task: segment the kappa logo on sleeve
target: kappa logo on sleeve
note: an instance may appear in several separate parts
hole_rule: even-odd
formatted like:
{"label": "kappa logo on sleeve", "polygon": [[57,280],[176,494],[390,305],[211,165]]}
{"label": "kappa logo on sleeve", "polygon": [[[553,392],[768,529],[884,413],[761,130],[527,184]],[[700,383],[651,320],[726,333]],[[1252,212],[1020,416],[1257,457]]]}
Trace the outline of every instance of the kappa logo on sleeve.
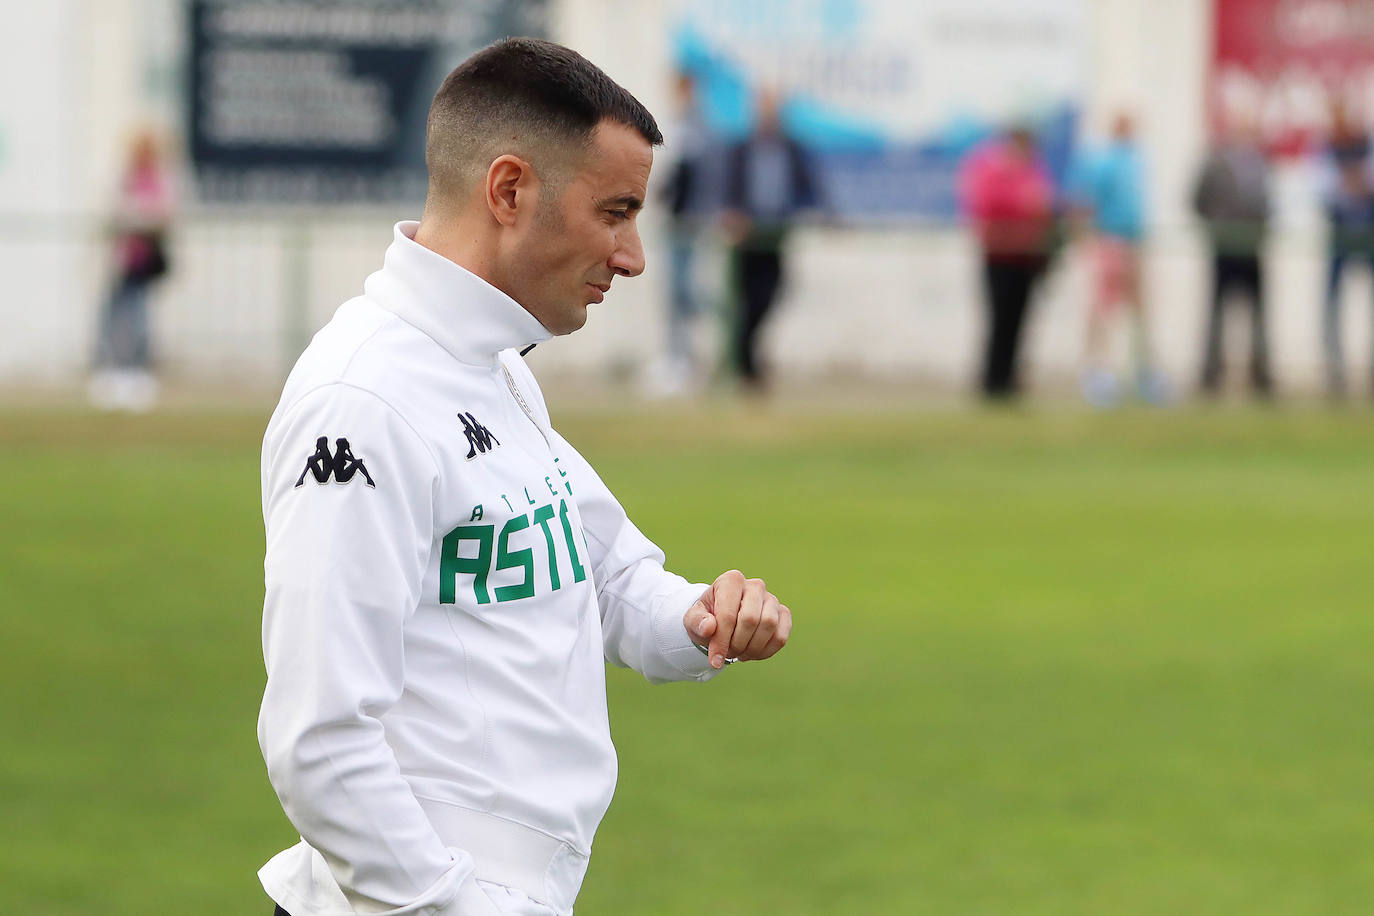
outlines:
{"label": "kappa logo on sleeve", "polygon": [[498,439],[469,412],[458,412],[457,416],[462,425],[470,448],[465,459],[470,460],[479,454],[483,454],[500,444]]}
{"label": "kappa logo on sleeve", "polygon": [[328,444],[328,437],[322,436],[317,439],[314,454],[307,458],[305,467],[295,485],[296,489],[303,486],[307,475],[312,475],[318,484],[328,483],[331,477],[339,484],[347,484],[359,473],[369,487],[375,488],[375,483],[369,474],[362,460],[355,457],[346,438],[336,438],[335,443],[335,451],[331,454]]}

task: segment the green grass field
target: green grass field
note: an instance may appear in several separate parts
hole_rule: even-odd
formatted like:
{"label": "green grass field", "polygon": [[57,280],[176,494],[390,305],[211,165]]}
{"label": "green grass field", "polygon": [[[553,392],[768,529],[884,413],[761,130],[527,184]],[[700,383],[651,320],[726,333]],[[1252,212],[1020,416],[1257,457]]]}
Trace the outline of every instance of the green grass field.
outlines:
{"label": "green grass field", "polygon": [[[722,408],[563,415],[561,423],[681,573],[706,580],[730,565],[764,576],[796,613],[794,643],[773,662],[735,667],[713,685],[651,687],[627,671],[608,673],[622,774],[577,911],[581,914],[1367,914],[1374,894],[1374,436],[1368,412],[1209,410],[1098,415],[1069,412],[760,413]],[[293,837],[266,780],[253,732],[260,690],[261,531],[256,448],[265,416],[207,412],[126,419],[57,411],[0,412],[0,578],[4,713],[0,766],[0,913],[33,914],[268,914],[254,870]]]}

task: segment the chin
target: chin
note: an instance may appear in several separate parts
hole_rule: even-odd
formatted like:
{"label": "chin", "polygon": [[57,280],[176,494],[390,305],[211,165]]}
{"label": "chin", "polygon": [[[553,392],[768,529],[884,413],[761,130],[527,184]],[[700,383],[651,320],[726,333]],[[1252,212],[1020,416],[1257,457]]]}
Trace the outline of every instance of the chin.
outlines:
{"label": "chin", "polygon": [[566,335],[574,332],[582,328],[586,324],[588,317],[588,310],[584,305],[575,313],[562,316],[564,319],[556,329],[551,329],[555,335],[560,336]]}

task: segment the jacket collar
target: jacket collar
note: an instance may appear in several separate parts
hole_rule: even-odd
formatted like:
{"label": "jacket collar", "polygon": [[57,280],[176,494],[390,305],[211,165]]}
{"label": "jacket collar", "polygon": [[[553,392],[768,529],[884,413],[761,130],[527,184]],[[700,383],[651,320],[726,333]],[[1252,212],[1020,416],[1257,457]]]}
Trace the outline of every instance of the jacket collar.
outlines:
{"label": "jacket collar", "polygon": [[383,268],[367,277],[363,289],[369,298],[436,341],[460,362],[482,366],[494,365],[501,350],[542,342],[553,336],[540,322],[515,300],[457,264],[413,241],[420,223],[405,220],[395,225],[393,242],[386,251]]}

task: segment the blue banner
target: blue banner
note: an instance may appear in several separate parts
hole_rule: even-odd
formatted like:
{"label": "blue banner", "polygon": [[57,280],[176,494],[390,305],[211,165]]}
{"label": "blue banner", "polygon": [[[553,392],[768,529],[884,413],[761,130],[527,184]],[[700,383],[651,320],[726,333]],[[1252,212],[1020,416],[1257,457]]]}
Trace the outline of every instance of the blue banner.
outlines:
{"label": "blue banner", "polygon": [[752,129],[756,94],[766,87],[784,96],[781,117],[785,130],[805,146],[818,170],[829,209],[839,218],[857,222],[948,221],[957,217],[956,178],[961,160],[974,146],[1010,125],[1031,127],[1051,173],[1061,182],[1067,172],[1087,82],[1087,9],[1083,0],[807,0],[758,0],[745,4],[715,0],[681,0],[672,34],[676,67],[693,78],[701,120],[717,145],[737,140]]}

